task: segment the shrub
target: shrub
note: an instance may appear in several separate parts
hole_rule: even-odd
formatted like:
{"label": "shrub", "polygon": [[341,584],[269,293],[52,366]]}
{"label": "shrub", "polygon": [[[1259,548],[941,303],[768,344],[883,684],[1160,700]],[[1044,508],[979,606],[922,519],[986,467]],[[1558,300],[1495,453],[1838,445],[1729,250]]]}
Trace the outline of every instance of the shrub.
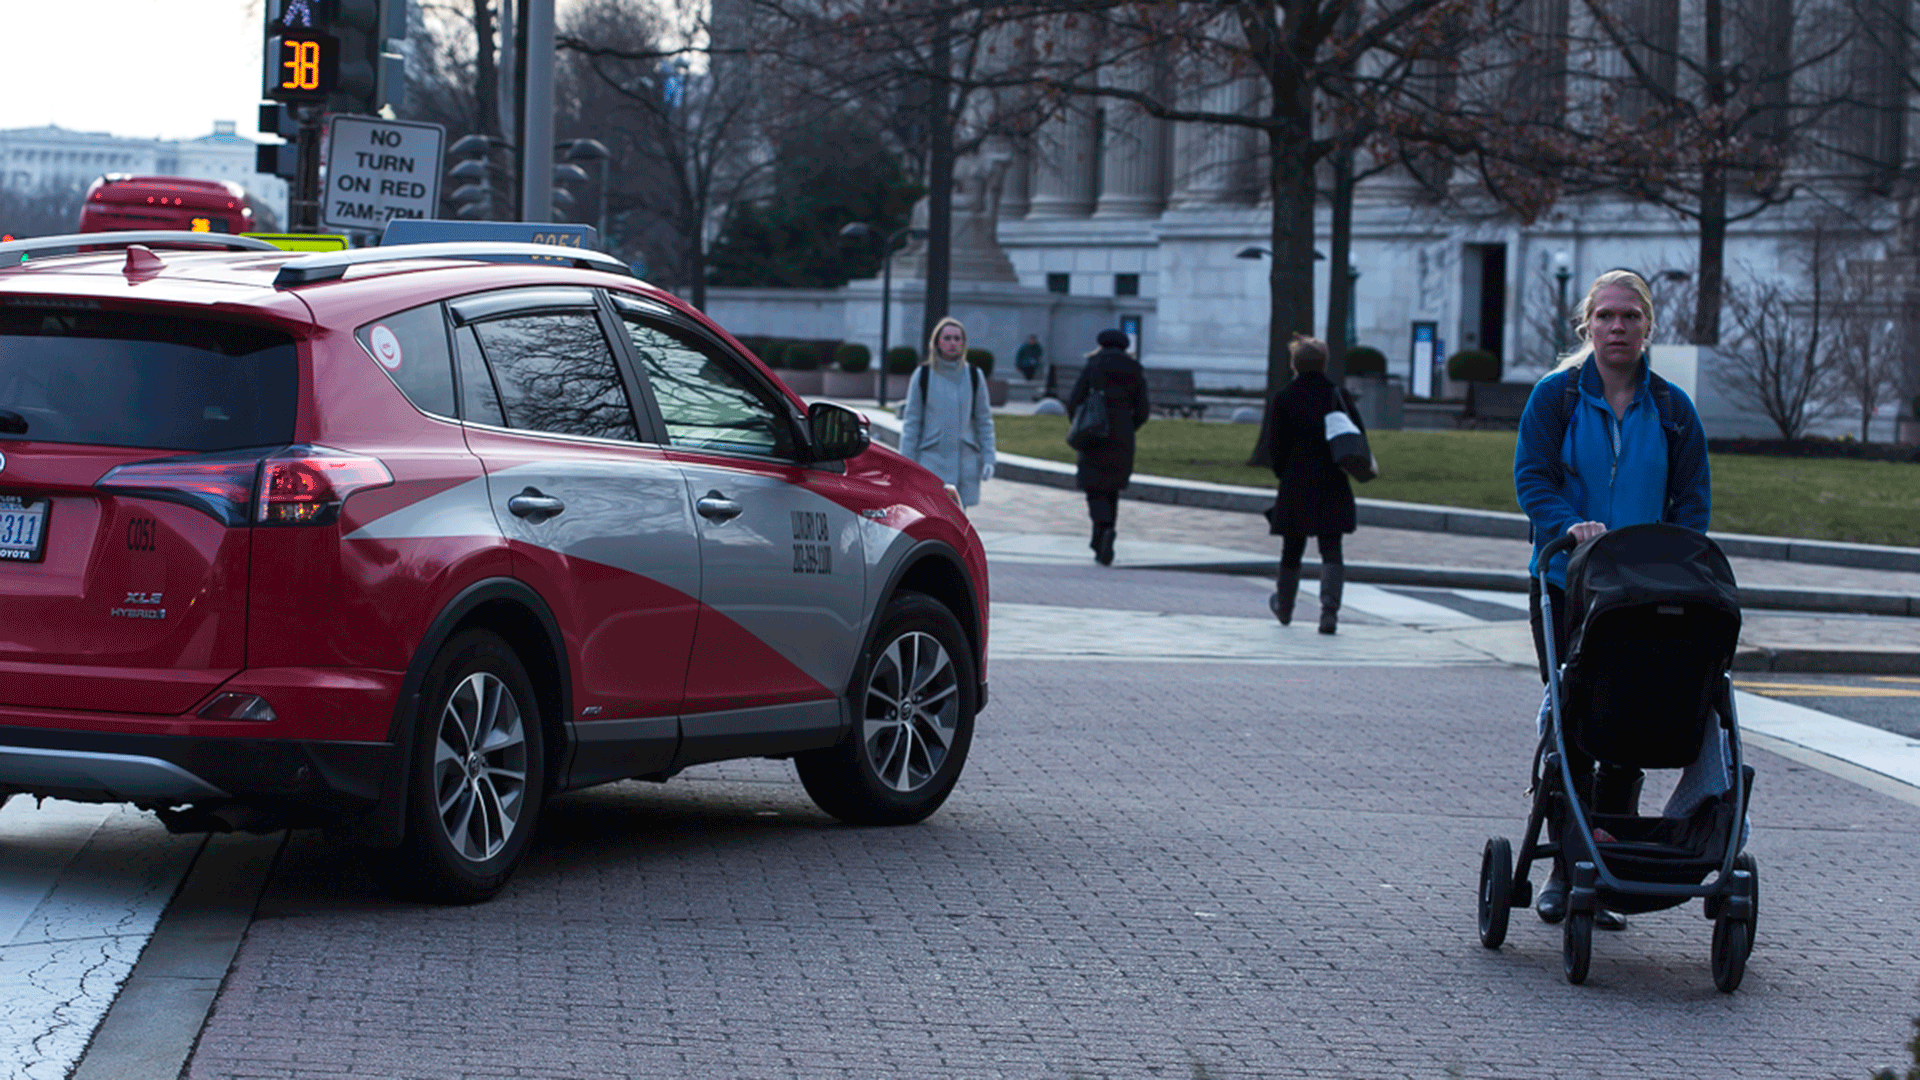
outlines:
{"label": "shrub", "polygon": [[853,342],[840,344],[834,355],[834,363],[839,370],[849,373],[862,373],[868,371],[871,365],[871,352],[865,345]]}
{"label": "shrub", "polygon": [[820,361],[819,351],[815,346],[807,343],[796,343],[788,346],[784,357],[786,368],[797,371],[810,371],[818,369]]}
{"label": "shrub", "polygon": [[1909,404],[1911,415],[1920,419],[1920,395],[1916,395]]}
{"label": "shrub", "polygon": [[991,377],[994,369],[996,358],[992,351],[982,348],[968,348],[966,352],[966,361],[980,368],[983,375]]}
{"label": "shrub", "polygon": [[912,346],[903,345],[890,348],[886,354],[886,364],[888,372],[892,374],[909,374],[916,367],[920,359],[918,351]]}
{"label": "shrub", "polygon": [[1447,362],[1447,374],[1450,380],[1465,382],[1492,382],[1501,380],[1502,367],[1500,358],[1492,353],[1480,350],[1463,350],[1452,355]]}
{"label": "shrub", "polygon": [[779,341],[763,339],[757,343],[756,354],[770,369],[782,369],[786,367],[786,355],[787,347],[785,343]]}
{"label": "shrub", "polygon": [[1371,346],[1358,345],[1348,349],[1345,358],[1347,375],[1384,375],[1387,370],[1387,358],[1383,352]]}

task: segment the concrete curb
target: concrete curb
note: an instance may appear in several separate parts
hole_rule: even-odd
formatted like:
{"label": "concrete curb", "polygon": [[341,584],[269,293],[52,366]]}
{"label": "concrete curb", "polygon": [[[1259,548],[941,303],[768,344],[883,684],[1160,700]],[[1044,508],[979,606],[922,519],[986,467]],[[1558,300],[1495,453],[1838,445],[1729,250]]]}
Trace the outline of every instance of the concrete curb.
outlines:
{"label": "concrete curb", "polygon": [[[1710,534],[1728,556],[1776,560],[1874,570],[1920,572],[1920,548],[1859,544],[1714,532]],[[1531,537],[1526,517],[1518,512],[1483,511],[1363,498],[1355,499],[1359,524],[1377,527],[1449,533],[1525,541]],[[1273,505],[1273,489],[1181,480],[1136,473],[1121,497],[1145,502],[1258,514]],[[1071,464],[1011,454],[999,454],[996,461],[996,478],[1073,489],[1075,469]],[[875,438],[892,447],[898,445],[898,421],[890,414],[868,415]],[[1920,615],[1920,598],[1909,598],[1908,609],[1897,612],[1874,609],[1874,613]]]}

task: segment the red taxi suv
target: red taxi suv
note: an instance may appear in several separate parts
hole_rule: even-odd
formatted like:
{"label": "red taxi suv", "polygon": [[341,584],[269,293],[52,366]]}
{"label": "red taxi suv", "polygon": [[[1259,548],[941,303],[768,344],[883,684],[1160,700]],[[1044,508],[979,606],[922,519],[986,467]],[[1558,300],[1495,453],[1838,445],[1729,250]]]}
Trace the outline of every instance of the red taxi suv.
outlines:
{"label": "red taxi suv", "polygon": [[789,758],[815,804],[846,823],[904,825],[933,814],[956,784],[986,695],[987,569],[979,538],[937,478],[870,439],[864,417],[831,403],[806,404],[705,316],[598,252],[479,241],[293,255],[249,237],[117,232],[0,243],[0,794],[127,803],[153,811],[174,831],[323,827],[330,837],[367,849],[394,887],[423,898],[466,903],[497,893],[526,853],[545,802],[557,793],[630,777],[661,781],[692,765],[742,757]]}

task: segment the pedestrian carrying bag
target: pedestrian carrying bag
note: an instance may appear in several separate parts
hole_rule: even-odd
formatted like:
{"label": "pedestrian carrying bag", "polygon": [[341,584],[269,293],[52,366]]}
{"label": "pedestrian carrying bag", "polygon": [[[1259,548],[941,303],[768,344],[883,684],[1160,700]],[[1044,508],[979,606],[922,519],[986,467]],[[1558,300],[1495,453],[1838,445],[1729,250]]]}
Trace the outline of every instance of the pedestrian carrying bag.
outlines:
{"label": "pedestrian carrying bag", "polygon": [[1110,439],[1111,433],[1103,375],[1097,372],[1096,384],[1073,414],[1066,440],[1069,446],[1077,451],[1088,451]]}
{"label": "pedestrian carrying bag", "polygon": [[1334,408],[1324,415],[1325,435],[1332,458],[1339,467],[1355,480],[1362,482],[1370,481],[1379,475],[1378,463],[1371,452],[1365,435],[1350,413],[1351,405],[1344,392],[1336,388],[1334,395]]}

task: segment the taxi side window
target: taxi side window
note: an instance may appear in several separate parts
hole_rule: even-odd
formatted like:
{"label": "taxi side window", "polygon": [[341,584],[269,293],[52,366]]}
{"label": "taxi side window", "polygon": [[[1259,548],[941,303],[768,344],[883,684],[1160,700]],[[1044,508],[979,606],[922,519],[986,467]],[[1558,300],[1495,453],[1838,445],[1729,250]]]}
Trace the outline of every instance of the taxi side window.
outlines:
{"label": "taxi side window", "polygon": [[784,403],[771,402],[730,356],[688,335],[673,332],[623,311],[622,316],[632,346],[661,412],[670,445],[676,447],[791,459],[797,455],[793,432],[784,415]]}
{"label": "taxi side window", "polygon": [[455,416],[453,373],[445,317],[439,304],[434,303],[390,315],[363,326],[356,331],[354,336],[416,408],[426,413],[448,417]]}
{"label": "taxi side window", "polygon": [[628,441],[638,441],[634,416],[616,360],[594,313],[585,310],[517,315],[474,323],[473,328],[493,377],[507,424],[518,429]]}

